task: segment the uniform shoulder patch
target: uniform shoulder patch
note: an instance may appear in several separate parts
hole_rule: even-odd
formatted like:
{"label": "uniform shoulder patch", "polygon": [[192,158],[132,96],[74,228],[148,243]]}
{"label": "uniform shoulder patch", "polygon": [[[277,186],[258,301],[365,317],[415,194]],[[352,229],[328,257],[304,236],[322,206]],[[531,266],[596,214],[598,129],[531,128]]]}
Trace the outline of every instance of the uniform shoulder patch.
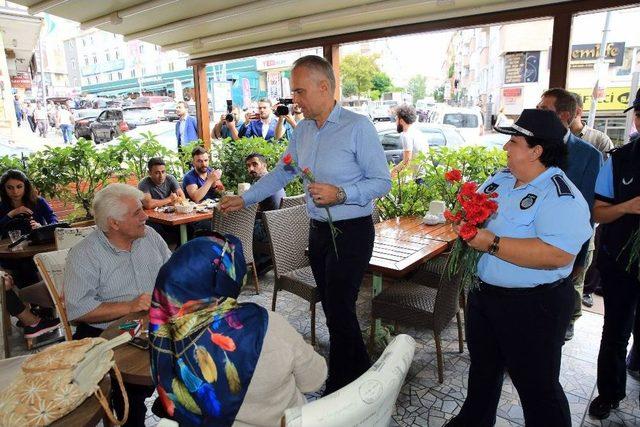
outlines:
{"label": "uniform shoulder patch", "polygon": [[555,185],[558,197],[566,196],[570,196],[573,198],[575,198],[569,186],[564,177],[560,174],[556,174],[551,177],[551,179],[554,184]]}
{"label": "uniform shoulder patch", "polygon": [[490,194],[494,192],[499,186],[499,184],[493,183],[492,183],[488,185],[483,189],[484,194]]}

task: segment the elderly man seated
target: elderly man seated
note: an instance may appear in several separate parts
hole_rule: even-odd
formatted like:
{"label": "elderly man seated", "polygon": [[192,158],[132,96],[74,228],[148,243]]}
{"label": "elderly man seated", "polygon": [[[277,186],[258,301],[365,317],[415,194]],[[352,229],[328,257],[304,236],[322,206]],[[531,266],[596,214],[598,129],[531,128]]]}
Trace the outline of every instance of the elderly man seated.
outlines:
{"label": "elderly man seated", "polygon": [[[64,294],[68,317],[77,323],[74,339],[97,336],[112,322],[129,314],[149,310],[156,277],[161,267],[169,258],[171,254],[164,240],[151,228],[145,225],[147,218],[142,206],[143,192],[125,184],[113,183],[96,193],[93,203],[93,208],[97,229],[69,251],[65,269]],[[148,387],[127,385],[131,409],[127,425],[144,425],[145,413],[144,398],[150,396],[154,389]],[[116,398],[114,404],[119,415],[122,402]]]}

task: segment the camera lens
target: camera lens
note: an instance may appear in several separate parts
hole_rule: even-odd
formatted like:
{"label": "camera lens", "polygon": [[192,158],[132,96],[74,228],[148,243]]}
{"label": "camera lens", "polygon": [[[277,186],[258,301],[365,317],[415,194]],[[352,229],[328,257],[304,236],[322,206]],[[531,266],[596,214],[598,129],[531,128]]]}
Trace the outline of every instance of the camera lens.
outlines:
{"label": "camera lens", "polygon": [[287,105],[281,105],[276,108],[276,114],[277,116],[288,115],[289,113],[289,109]]}
{"label": "camera lens", "polygon": [[226,114],[225,119],[225,121],[229,122],[233,122],[234,118],[232,114]]}

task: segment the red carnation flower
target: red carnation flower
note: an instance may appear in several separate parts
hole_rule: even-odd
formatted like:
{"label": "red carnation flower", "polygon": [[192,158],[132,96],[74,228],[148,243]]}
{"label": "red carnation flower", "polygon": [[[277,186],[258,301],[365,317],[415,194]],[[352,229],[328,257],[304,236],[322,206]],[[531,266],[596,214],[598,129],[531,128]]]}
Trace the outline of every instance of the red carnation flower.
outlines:
{"label": "red carnation flower", "polygon": [[289,152],[282,160],[285,165],[289,165],[291,164],[293,159],[292,160],[292,156]]}
{"label": "red carnation flower", "polygon": [[445,179],[450,182],[458,182],[462,180],[462,173],[459,169],[454,169],[450,171],[445,173]]}
{"label": "red carnation flower", "polygon": [[448,210],[444,210],[444,217],[449,221],[455,223],[459,223],[462,219],[462,212],[460,211],[455,214]]}
{"label": "red carnation flower", "polygon": [[476,226],[468,223],[464,223],[460,228],[460,232],[459,235],[466,241],[468,241],[472,239],[476,236],[477,232],[478,231]]}

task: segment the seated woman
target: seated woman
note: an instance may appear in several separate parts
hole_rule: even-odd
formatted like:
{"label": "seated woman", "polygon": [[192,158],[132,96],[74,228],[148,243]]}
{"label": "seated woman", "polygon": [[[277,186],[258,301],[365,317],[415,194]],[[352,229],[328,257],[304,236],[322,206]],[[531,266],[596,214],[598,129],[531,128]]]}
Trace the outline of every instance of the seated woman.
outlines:
{"label": "seated woman", "polygon": [[285,409],[306,403],[303,393],[318,390],[325,380],[327,372],[326,360],[314,351],[282,316],[252,303],[240,303],[236,300],[245,277],[246,267],[240,242],[235,236],[215,234],[211,236],[197,238],[180,247],[160,270],[152,297],[149,331],[150,336],[152,377],[157,388],[162,406],[168,415],[182,425],[278,425]]}
{"label": "seated woman", "polygon": [[[3,234],[9,229],[19,228],[26,232],[44,225],[58,222],[57,217],[45,199],[37,195],[30,181],[24,173],[18,170],[8,170],[0,178],[0,228]],[[42,319],[32,313],[29,307],[24,304],[12,288],[14,284],[18,288],[23,289],[39,281],[36,267],[32,259],[17,259],[15,260],[3,260],[0,264],[3,268],[11,271],[11,276],[5,274],[5,289],[7,300],[8,312],[19,319],[24,327],[25,338],[34,338],[58,327],[59,319]],[[23,224],[15,224],[20,217],[23,217]],[[47,295],[46,289],[42,286],[40,293]],[[33,289],[31,293],[38,292]]]}
{"label": "seated woman", "polygon": [[0,227],[4,227],[13,219],[19,216],[24,216],[29,222],[31,229],[35,229],[41,226],[59,222],[51,207],[43,197],[37,195],[30,181],[24,173],[18,170],[7,170],[0,178]]}

